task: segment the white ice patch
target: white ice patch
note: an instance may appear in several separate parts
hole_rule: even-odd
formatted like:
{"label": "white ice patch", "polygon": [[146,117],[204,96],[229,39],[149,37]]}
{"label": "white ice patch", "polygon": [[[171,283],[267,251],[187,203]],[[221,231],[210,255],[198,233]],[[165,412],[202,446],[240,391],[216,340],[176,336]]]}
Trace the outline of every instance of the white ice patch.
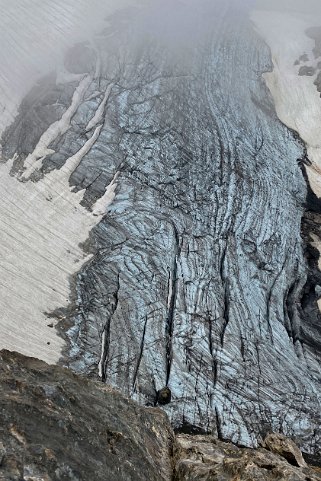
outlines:
{"label": "white ice patch", "polygon": [[99,199],[96,202],[93,207],[92,212],[94,216],[104,216],[108,207],[112,203],[114,199],[116,194],[115,193],[117,185],[117,180],[119,175],[118,171],[113,178],[111,182],[106,188],[104,195]]}

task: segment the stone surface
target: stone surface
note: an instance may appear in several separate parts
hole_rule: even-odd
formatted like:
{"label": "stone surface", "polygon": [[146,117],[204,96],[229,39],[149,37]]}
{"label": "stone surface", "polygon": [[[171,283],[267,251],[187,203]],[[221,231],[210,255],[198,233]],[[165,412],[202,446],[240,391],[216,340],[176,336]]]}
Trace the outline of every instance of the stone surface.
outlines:
{"label": "stone surface", "polygon": [[39,360],[8,351],[0,351],[0,409],[1,415],[0,438],[0,481],[7,481],[202,481],[321,481],[320,470],[306,465],[298,448],[293,441],[279,434],[269,434],[264,441],[264,448],[246,449],[207,435],[174,435],[165,413],[158,408],[142,407],[101,382],[86,379],[58,366],[50,366]]}
{"label": "stone surface", "polygon": [[[108,25],[94,40],[95,63],[86,62],[89,73],[59,72],[55,81],[47,79],[22,102],[19,114],[2,138],[4,160],[15,158],[13,163],[1,166],[1,185],[9,185],[9,206],[0,204],[4,233],[9,229],[5,221],[13,210],[10,226],[13,242],[24,240],[22,249],[16,248],[10,261],[16,269],[8,274],[4,261],[0,267],[6,309],[2,321],[7,334],[0,341],[6,343],[12,327],[18,331],[21,349],[47,356],[46,342],[53,342],[52,319],[64,339],[61,362],[78,372],[103,379],[142,404],[155,405],[158,390],[169,387],[172,401],[164,407],[176,429],[216,433],[217,437],[252,446],[274,431],[296,436],[305,450],[316,454],[321,447],[320,390],[321,373],[320,366],[321,339],[317,311],[319,281],[314,249],[306,253],[301,235],[302,218],[306,207],[306,180],[300,164],[308,163],[305,148],[295,132],[280,122],[262,74],[273,69],[270,50],[255,30],[250,19],[251,1],[194,2],[154,2],[146,7],[125,9],[112,16]],[[55,255],[64,288],[44,298],[40,287],[53,284],[52,269],[46,268],[49,257],[45,252],[48,238],[60,240],[62,256]],[[36,253],[41,262],[29,255],[30,243],[19,230],[22,218],[37,225]],[[36,272],[36,281],[22,297],[16,288],[23,275],[29,280]],[[294,62],[305,52],[300,50],[290,61],[298,79],[313,84],[313,78],[299,76]],[[88,250],[94,255],[78,265],[74,263]],[[73,213],[76,222],[71,222],[63,207],[64,202]],[[32,294],[32,312],[22,310],[18,302],[28,305]],[[55,360],[59,357],[61,344],[56,339]],[[318,109],[319,95],[314,86],[316,101],[313,105]],[[80,270],[71,280],[72,293],[68,292],[70,276]],[[78,231],[82,245],[75,248]]]}
{"label": "stone surface", "polygon": [[144,408],[125,398],[118,392],[99,382],[89,381],[59,367],[50,366],[41,361],[8,351],[0,351],[0,409],[1,415],[0,438],[0,481],[7,481],[139,481],[170,481],[172,474],[172,453],[174,437],[166,415],[157,408]]}
{"label": "stone surface", "polygon": [[286,459],[287,459],[290,464],[296,465],[299,467],[306,467],[306,463],[303,458],[302,454],[299,448],[295,444],[292,440],[290,440],[283,435],[279,434],[271,433],[264,439],[263,446],[270,451],[281,456]]}
{"label": "stone surface", "polygon": [[[178,435],[177,440],[176,465],[174,481],[317,481],[321,479],[321,475],[316,468],[304,466],[300,467],[294,465],[281,456],[262,448],[254,450],[240,448],[234,445],[215,440],[209,436],[198,436]],[[289,440],[283,439],[283,443],[287,443],[297,452],[301,451]]]}
{"label": "stone surface", "polygon": [[302,76],[312,76],[314,75],[316,71],[314,67],[308,66],[301,66],[299,70],[299,75]]}

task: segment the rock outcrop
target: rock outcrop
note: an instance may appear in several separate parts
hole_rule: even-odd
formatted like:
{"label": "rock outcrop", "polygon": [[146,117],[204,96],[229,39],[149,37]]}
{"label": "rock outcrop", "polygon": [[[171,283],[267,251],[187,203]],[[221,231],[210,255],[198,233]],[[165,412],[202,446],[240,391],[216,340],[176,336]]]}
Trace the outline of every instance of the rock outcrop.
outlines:
{"label": "rock outcrop", "polygon": [[39,360],[8,351],[0,351],[0,481],[193,481],[321,481],[321,474],[317,469],[307,466],[298,447],[290,440],[279,434],[269,434],[264,441],[264,447],[257,449],[242,448],[209,435],[174,435],[166,414],[158,408],[141,407],[104,383],[90,380],[74,374],[69,370],[56,366],[50,366]]}
{"label": "rock outcrop", "polygon": [[[316,468],[309,467],[300,461],[300,468],[296,460],[297,456],[302,457],[300,452],[293,442],[282,437],[283,448],[286,444],[286,458],[275,453],[279,450],[281,437],[277,435],[271,435],[266,445],[267,449],[261,448],[253,450],[238,447],[229,443],[222,442],[207,436],[197,436],[179,435],[177,439],[177,454],[178,460],[176,464],[174,480],[179,481],[303,481],[321,481],[321,472]],[[294,456],[291,460],[287,457],[290,453]]]}
{"label": "rock outcrop", "polygon": [[266,438],[263,443],[263,447],[274,453],[279,455],[287,460],[291,464],[295,466],[302,467],[306,467],[306,463],[303,457],[301,452],[294,442],[288,439],[284,436],[279,434],[271,433]]}
{"label": "rock outcrop", "polygon": [[48,365],[34,358],[28,358],[16,353],[0,351],[0,411],[1,415],[0,438],[0,481],[101,481],[170,481],[172,474],[172,453],[174,438],[167,416],[157,408],[151,409],[140,407],[103,383],[90,381],[62,368]]}

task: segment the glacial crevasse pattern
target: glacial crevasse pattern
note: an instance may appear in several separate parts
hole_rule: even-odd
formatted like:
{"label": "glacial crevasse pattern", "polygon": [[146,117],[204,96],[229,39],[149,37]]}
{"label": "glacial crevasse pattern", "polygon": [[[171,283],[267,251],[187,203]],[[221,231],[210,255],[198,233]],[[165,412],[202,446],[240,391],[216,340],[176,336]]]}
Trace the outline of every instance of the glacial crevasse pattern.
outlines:
{"label": "glacial crevasse pattern", "polygon": [[[78,371],[100,377],[142,403],[153,404],[158,390],[168,385],[172,392],[172,402],[165,408],[177,428],[208,430],[235,441],[254,446],[267,429],[299,436],[305,450],[314,451],[319,443],[319,401],[321,376],[318,349],[304,340],[301,295],[308,276],[300,231],[306,193],[306,185],[298,161],[304,157],[303,144],[277,117],[271,97],[262,77],[272,66],[269,49],[254,31],[245,7],[235,13],[228,2],[204,3],[197,10],[180,3],[174,11],[164,1],[161,6],[125,10],[113,16],[109,26],[95,41],[95,54],[99,62],[99,75],[94,75],[65,129],[60,128],[58,137],[52,134],[52,121],[39,130],[35,129],[26,142],[24,133],[35,114],[43,111],[47,99],[51,98],[52,114],[58,123],[65,111],[55,100],[71,105],[76,86],[70,83],[59,87],[50,79],[44,80],[42,99],[33,91],[22,106],[19,117],[3,137],[4,154],[25,162],[27,169],[21,174],[29,180],[21,184],[32,191],[52,176],[68,175],[75,191],[67,196],[79,196],[81,212],[89,219],[83,238],[98,221],[90,236],[94,256],[80,271],[75,282],[73,304],[61,312],[65,318],[59,327],[65,330],[70,348],[66,350],[63,362]],[[94,223],[90,208],[99,215]]]}

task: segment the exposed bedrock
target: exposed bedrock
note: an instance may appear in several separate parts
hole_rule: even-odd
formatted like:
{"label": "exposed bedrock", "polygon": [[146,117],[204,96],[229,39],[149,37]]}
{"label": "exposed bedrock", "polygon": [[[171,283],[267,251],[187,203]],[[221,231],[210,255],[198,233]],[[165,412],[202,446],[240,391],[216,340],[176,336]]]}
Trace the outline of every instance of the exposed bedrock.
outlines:
{"label": "exposed bedrock", "polygon": [[93,480],[128,481],[169,481],[172,477],[172,453],[175,440],[172,430],[166,415],[159,409],[144,408],[129,400],[118,392],[103,384],[85,379],[57,366],[50,366],[41,361],[8,351],[0,351],[0,395],[1,419],[0,442],[0,481],[89,481]]}
{"label": "exposed bedrock", "polygon": [[268,436],[263,446],[256,450],[243,448],[214,439],[208,435],[177,435],[177,460],[174,477],[174,481],[210,481],[214,480],[227,481],[233,480],[244,481],[277,481],[316,481],[320,480],[320,468],[307,466],[300,452],[293,442],[279,435],[272,435]]}
{"label": "exposed bedrock", "polygon": [[86,379],[58,366],[50,366],[40,360],[3,350],[0,353],[0,397],[1,419],[0,442],[0,481],[9,481],[196,481],[200,480],[241,481],[321,481],[320,469],[314,459],[309,459],[313,466],[307,465],[300,451],[293,441],[279,434],[270,434],[259,449],[242,448],[230,443],[223,442],[210,435],[174,435],[167,416],[160,409],[142,407],[124,397],[121,393],[99,382]]}
{"label": "exposed bedrock", "polygon": [[[204,3],[195,11],[178,3],[175,11],[162,2],[162,16],[157,7],[124,11],[114,16],[105,32],[95,40],[96,63],[82,101],[71,119],[70,128],[55,138],[50,145],[51,152],[35,165],[29,155],[36,147],[40,136],[61,113],[62,104],[69,105],[77,83],[43,87],[32,108],[21,108],[19,115],[3,137],[3,152],[8,159],[17,153],[14,169],[18,172],[27,156],[27,182],[36,181],[54,168],[60,168],[93,137],[94,127],[101,126],[96,139],[71,176],[71,184],[80,190],[87,189],[82,204],[89,210],[111,182],[117,194],[103,219],[90,235],[90,248],[95,254],[73,281],[74,305],[55,313],[64,318],[59,327],[67,342],[62,361],[76,371],[100,377],[141,403],[153,405],[163,388],[169,387],[169,403],[163,405],[176,429],[210,431],[220,438],[254,446],[267,432],[278,431],[297,437],[305,451],[316,452],[320,447],[320,334],[315,316],[306,315],[316,302],[316,296],[305,295],[307,305],[301,306],[302,294],[308,278],[308,266],[301,236],[301,221],[305,208],[306,184],[297,159],[304,159],[304,145],[277,118],[271,96],[261,75],[272,68],[270,51],[254,31],[245,8],[232,15],[228,2]],[[42,126],[41,132],[35,129],[24,138],[38,111],[42,112],[36,124]],[[50,115],[45,112],[46,98],[50,99]]]}

